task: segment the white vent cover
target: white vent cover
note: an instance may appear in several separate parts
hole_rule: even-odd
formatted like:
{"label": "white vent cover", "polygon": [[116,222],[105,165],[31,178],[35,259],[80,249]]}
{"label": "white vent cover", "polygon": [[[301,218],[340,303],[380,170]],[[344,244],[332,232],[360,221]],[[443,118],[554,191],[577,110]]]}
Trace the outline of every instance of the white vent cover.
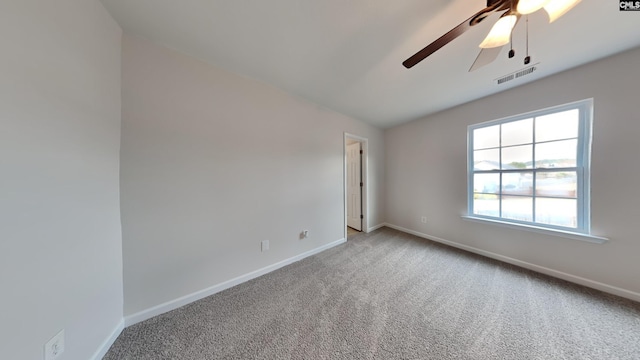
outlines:
{"label": "white vent cover", "polygon": [[527,67],[523,69],[507,75],[495,79],[497,85],[498,84],[499,85],[507,82],[524,76],[533,73],[537,68],[538,63],[535,64]]}

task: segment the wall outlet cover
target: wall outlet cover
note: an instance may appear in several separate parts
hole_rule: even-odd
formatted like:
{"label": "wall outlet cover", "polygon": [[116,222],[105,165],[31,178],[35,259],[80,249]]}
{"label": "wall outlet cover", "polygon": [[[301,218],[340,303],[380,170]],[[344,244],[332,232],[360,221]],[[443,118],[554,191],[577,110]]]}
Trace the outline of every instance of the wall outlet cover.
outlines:
{"label": "wall outlet cover", "polygon": [[64,351],[65,344],[64,343],[64,328],[52,338],[45,344],[44,352],[45,352],[44,360],[54,360],[59,358],[59,357]]}

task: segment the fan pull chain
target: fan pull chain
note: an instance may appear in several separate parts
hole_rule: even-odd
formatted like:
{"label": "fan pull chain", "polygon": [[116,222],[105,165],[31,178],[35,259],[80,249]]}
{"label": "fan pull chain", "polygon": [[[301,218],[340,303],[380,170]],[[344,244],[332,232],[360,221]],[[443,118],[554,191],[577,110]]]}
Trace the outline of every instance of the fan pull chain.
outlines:
{"label": "fan pull chain", "polygon": [[527,14],[526,17],[526,55],[524,59],[524,64],[527,65],[530,63],[531,59],[531,58],[529,55],[529,19]]}
{"label": "fan pull chain", "polygon": [[[514,29],[512,29],[510,35],[510,49],[508,53],[508,58],[512,59],[515,55],[515,51],[513,49],[513,33]],[[513,0],[511,0],[510,3],[510,10],[512,13],[514,8],[513,4]]]}
{"label": "fan pull chain", "polygon": [[508,53],[508,57],[511,58],[513,58],[515,55],[515,51],[513,49],[513,29],[510,35],[510,49]]}

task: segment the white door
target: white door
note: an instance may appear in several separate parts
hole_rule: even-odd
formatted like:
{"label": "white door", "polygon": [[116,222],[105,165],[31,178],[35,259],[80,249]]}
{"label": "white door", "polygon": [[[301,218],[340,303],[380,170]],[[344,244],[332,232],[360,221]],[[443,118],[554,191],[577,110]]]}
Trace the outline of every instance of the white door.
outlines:
{"label": "white door", "polygon": [[352,228],[362,232],[361,203],[361,164],[360,143],[356,143],[351,145],[347,145],[347,225]]}

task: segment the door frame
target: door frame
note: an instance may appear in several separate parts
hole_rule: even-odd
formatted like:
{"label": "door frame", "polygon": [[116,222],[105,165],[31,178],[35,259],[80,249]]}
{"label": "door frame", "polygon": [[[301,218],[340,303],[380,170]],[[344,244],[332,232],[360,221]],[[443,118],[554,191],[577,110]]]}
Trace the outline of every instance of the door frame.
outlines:
{"label": "door frame", "polygon": [[368,171],[368,139],[351,133],[344,132],[343,143],[343,196],[344,214],[343,221],[344,239],[347,239],[347,213],[348,215],[347,200],[347,144],[348,140],[354,140],[360,142],[362,151],[361,168],[361,180],[363,183],[361,198],[362,204],[362,232],[369,233],[368,222]]}

